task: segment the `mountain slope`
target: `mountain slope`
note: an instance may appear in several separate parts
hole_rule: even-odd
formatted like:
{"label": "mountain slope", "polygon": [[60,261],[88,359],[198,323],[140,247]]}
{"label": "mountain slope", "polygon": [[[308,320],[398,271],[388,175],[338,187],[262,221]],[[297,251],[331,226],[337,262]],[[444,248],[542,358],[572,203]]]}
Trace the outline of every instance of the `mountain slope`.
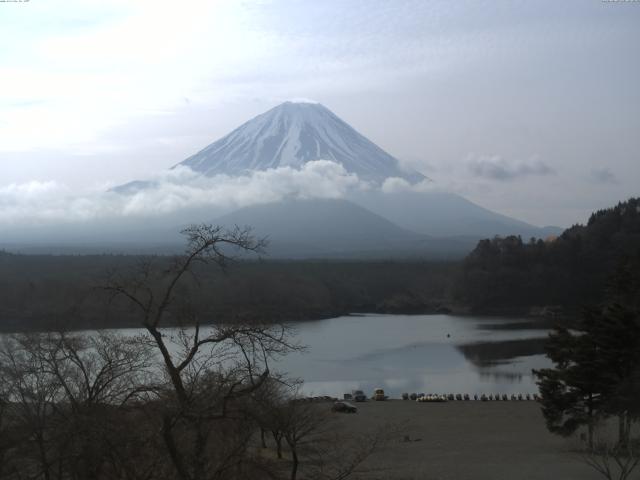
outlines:
{"label": "mountain slope", "polygon": [[407,192],[385,193],[378,191],[369,191],[365,192],[354,192],[348,197],[354,202],[382,216],[401,227],[419,233],[434,236],[470,236],[478,239],[500,235],[520,235],[526,238],[532,237],[545,238],[550,235],[557,235],[563,231],[557,227],[547,227],[541,228],[513,218],[488,210],[456,194],[447,192]]}
{"label": "mountain slope", "polygon": [[413,182],[422,181],[426,177],[416,172],[409,172],[401,169],[397,160],[363,136],[321,104],[286,102],[252,119],[217,141],[177,165],[189,166],[195,171],[208,176],[219,174],[242,175],[251,171],[282,167],[300,168],[304,163],[315,160],[332,160],[343,165],[348,172],[357,174],[361,179],[380,183],[389,177],[401,177]]}
{"label": "mountain slope", "polygon": [[245,207],[216,219],[213,223],[230,226],[251,226],[257,236],[268,236],[269,244],[267,252],[270,257],[285,258],[326,258],[357,257],[361,258],[425,256],[433,258],[458,258],[469,252],[475,243],[464,240],[459,241],[452,239],[440,240],[403,229],[384,218],[347,200],[337,199],[290,199],[285,201]]}

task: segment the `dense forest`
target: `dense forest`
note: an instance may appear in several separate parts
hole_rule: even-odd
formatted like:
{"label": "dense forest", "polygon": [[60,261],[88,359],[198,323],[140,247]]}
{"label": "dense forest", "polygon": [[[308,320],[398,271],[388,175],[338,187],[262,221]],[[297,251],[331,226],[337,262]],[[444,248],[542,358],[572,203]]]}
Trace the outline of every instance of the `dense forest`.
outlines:
{"label": "dense forest", "polygon": [[[268,260],[231,262],[226,269],[193,267],[198,277],[184,283],[204,323],[258,318],[269,321],[290,321],[323,318],[357,312],[400,313],[468,312],[494,314],[570,313],[601,300],[608,280],[616,270],[640,271],[640,199],[631,199],[614,207],[593,213],[586,225],[574,225],[557,238],[524,240],[513,236],[482,240],[463,262],[391,261],[281,261]],[[174,260],[169,256],[101,255],[22,255],[0,252],[0,328],[4,331],[47,328],[76,328],[138,326],[129,305],[109,297],[102,287],[110,276],[138,270],[145,264],[167,269]]]}
{"label": "dense forest", "polygon": [[[431,262],[270,261],[236,261],[224,268],[194,266],[199,278],[185,281],[181,288],[186,289],[200,314],[203,323],[249,319],[280,321],[316,319],[357,312],[419,313],[441,311],[450,297],[456,264]],[[148,263],[161,268],[168,268],[173,261],[171,257],[157,256],[152,257],[107,255],[77,256],[22,255],[0,254],[0,328],[5,331],[39,328],[77,328],[139,326],[129,305],[111,297],[101,288],[111,274],[133,272]]]}
{"label": "dense forest", "polygon": [[[455,298],[478,312],[528,311],[534,306],[545,307],[549,310],[558,310],[550,307],[561,307],[565,310],[579,309],[586,304],[595,304],[602,300],[608,281],[617,270],[640,271],[640,199],[634,197],[611,208],[598,211],[592,214],[586,225],[576,225],[566,230],[557,238],[523,240],[519,237],[494,238],[480,241],[476,248],[464,261],[455,288]],[[636,281],[634,275],[629,275],[629,281]]]}

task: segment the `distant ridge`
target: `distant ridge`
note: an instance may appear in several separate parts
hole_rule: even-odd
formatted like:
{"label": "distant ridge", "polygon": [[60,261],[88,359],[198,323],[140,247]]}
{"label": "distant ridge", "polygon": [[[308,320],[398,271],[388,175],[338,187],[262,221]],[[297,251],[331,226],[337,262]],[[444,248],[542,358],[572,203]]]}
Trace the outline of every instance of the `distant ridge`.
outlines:
{"label": "distant ridge", "polygon": [[385,218],[345,199],[290,199],[283,202],[275,202],[244,207],[214,220],[214,224],[249,226],[259,235],[268,237],[267,257],[276,258],[409,258],[454,259],[461,258],[475,246],[475,240],[454,238],[440,239],[403,229]]}
{"label": "distant ridge", "polygon": [[558,227],[540,227],[491,211],[476,204],[457,194],[440,191],[383,193],[375,191],[351,192],[348,198],[355,203],[390,220],[402,228],[419,233],[437,237],[458,236],[469,236],[478,239],[496,236],[520,235],[524,238],[545,238],[550,235],[559,235],[563,230]]}

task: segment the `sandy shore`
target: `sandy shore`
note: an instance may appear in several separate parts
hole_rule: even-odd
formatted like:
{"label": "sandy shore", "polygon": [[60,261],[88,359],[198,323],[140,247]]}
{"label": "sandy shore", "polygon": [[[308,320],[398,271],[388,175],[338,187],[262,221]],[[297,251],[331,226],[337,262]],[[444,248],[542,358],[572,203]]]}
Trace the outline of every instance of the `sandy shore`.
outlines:
{"label": "sandy shore", "polygon": [[340,429],[353,433],[367,433],[386,426],[394,426],[387,445],[367,460],[365,466],[374,469],[369,478],[414,480],[467,480],[552,480],[595,480],[602,477],[581,462],[578,454],[574,451],[580,442],[574,439],[567,440],[549,433],[546,429],[539,405],[534,401],[511,402],[456,402],[423,404],[412,401],[390,400],[391,401],[358,403],[358,414],[335,414]]}

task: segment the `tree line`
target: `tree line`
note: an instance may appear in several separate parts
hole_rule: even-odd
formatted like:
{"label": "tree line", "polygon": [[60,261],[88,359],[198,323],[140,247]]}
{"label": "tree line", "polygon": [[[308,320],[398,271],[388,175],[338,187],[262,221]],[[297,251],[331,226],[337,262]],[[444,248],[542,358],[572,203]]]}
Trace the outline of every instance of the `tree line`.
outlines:
{"label": "tree line", "polygon": [[[180,287],[203,314],[203,321],[233,321],[239,317],[259,316],[268,321],[292,321],[328,318],[355,312],[408,313],[434,312],[448,303],[456,263],[417,261],[373,261],[369,262],[330,260],[306,261],[272,261],[267,256],[261,261],[235,261],[232,269],[225,270],[204,268],[199,263],[192,267],[198,275],[198,284],[185,277]],[[34,329],[72,329],[138,327],[140,323],[135,310],[121,298],[110,300],[106,292],[98,287],[106,281],[106,271],[135,269],[139,264],[150,263],[157,269],[171,268],[172,257],[166,256],[120,255],[61,256],[0,254],[0,331],[16,331]]]}
{"label": "tree line", "polygon": [[586,225],[576,225],[566,230],[558,238],[524,240],[516,236],[481,240],[464,261],[455,283],[454,296],[460,302],[470,306],[474,312],[499,313],[503,311],[515,311],[526,312],[533,306],[560,306],[573,314],[579,313],[581,306],[588,303],[593,304],[603,301],[607,280],[621,263],[640,270],[640,199],[633,198],[614,207],[593,213]]}

